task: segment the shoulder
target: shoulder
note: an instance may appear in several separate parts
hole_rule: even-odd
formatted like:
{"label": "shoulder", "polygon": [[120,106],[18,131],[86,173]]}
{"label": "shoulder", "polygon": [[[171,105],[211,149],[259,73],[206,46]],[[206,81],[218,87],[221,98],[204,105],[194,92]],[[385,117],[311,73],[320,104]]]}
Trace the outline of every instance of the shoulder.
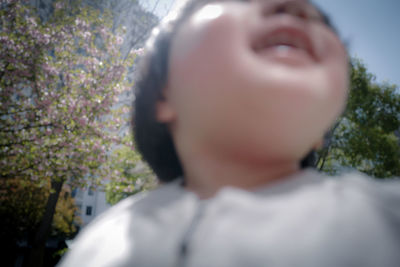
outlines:
{"label": "shoulder", "polygon": [[[400,180],[395,178],[389,179],[375,179],[359,172],[352,172],[337,176],[329,176],[315,171],[309,170],[296,179],[283,190],[279,190],[276,203],[279,207],[276,217],[283,213],[282,219],[276,221],[276,229],[281,229],[279,242],[287,242],[295,248],[292,252],[296,254],[299,248],[309,247],[311,252],[320,251],[319,256],[312,259],[319,263],[312,266],[322,266],[328,262],[339,263],[331,266],[340,266],[346,260],[353,263],[347,266],[397,266],[400,261],[399,251],[400,247]],[[288,236],[288,229],[301,229],[300,234],[294,232]],[[267,198],[268,203],[271,203],[271,198]],[[295,182],[295,186],[289,187]]]}
{"label": "shoulder", "polygon": [[369,264],[373,266],[398,266],[400,259],[398,252],[400,247],[400,179],[396,178],[384,179],[377,179],[358,172],[351,172],[335,178],[337,186],[336,194],[335,196],[339,218],[334,219],[336,223],[334,229],[340,229],[340,232],[332,231],[338,236],[342,235],[347,243],[338,242],[337,250],[346,247],[349,249],[354,248],[353,251],[360,259],[368,259]]}
{"label": "shoulder", "polygon": [[385,179],[379,179],[371,177],[363,173],[356,171],[347,172],[337,176],[330,176],[326,174],[309,169],[306,173],[309,179],[309,183],[313,183],[317,186],[325,186],[340,192],[346,193],[347,192],[367,194],[373,198],[382,198],[383,201],[389,201],[393,198],[400,198],[400,177],[389,178]]}
{"label": "shoulder", "polygon": [[[341,229],[342,234],[347,233],[347,238],[354,237],[354,240],[363,241],[358,243],[360,247],[369,247],[364,251],[369,251],[371,245],[370,241],[374,239],[374,244],[384,244],[385,254],[394,249],[398,250],[400,246],[400,179],[396,178],[384,179],[378,179],[371,177],[359,172],[350,172],[337,177],[333,177],[329,178],[330,205],[328,207],[332,208],[335,219],[333,221],[335,227]],[[392,251],[392,256],[399,254]]]}
{"label": "shoulder", "polygon": [[319,188],[323,187],[332,195],[342,202],[345,201],[366,200],[370,204],[379,208],[392,208],[395,210],[400,211],[400,207],[396,204],[400,202],[400,178],[397,177],[384,179],[379,179],[371,177],[363,173],[356,171],[348,172],[338,176],[329,176],[325,174],[314,171],[310,171],[308,174],[314,177],[314,181],[319,180],[322,182],[316,184]]}
{"label": "shoulder", "polygon": [[338,184],[344,189],[356,191],[365,194],[369,195],[373,199],[378,200],[384,202],[388,202],[392,201],[399,200],[400,196],[400,179],[397,177],[385,179],[381,179],[373,178],[365,174],[358,172],[353,171],[331,179],[336,179]]}
{"label": "shoulder", "polygon": [[356,222],[361,221],[370,216],[386,224],[390,224],[394,223],[400,225],[400,178],[380,179],[373,178],[363,173],[353,171],[337,176],[330,176],[309,169],[296,183],[293,191],[288,191],[293,199],[294,204],[299,205],[303,204],[307,208],[323,209],[326,213],[331,212],[338,215],[338,220],[342,220],[347,222]]}
{"label": "shoulder", "polygon": [[353,172],[344,175],[339,178],[342,186],[345,190],[352,191],[366,197],[371,205],[378,210],[384,215],[392,217],[396,217],[400,225],[400,206],[398,205],[400,202],[400,178],[397,177],[385,179],[379,179],[373,178],[361,173],[357,172]]}
{"label": "shoulder", "polygon": [[132,225],[136,225],[145,224],[161,207],[173,203],[175,199],[181,198],[182,192],[176,182],[171,184],[163,185],[153,191],[140,193],[123,200],[97,218],[90,224],[84,228],[74,240],[69,251],[61,261],[60,266],[64,267],[69,266],[124,266],[124,262],[128,262],[132,253],[131,248],[135,245],[132,236]]}

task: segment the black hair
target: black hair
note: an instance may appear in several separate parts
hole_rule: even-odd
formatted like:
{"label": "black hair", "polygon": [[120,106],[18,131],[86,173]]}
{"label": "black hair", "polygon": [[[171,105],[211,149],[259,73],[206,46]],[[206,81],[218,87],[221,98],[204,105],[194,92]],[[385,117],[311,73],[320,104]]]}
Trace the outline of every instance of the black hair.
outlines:
{"label": "black hair", "polygon": [[[183,176],[183,169],[175,148],[175,146],[170,131],[165,123],[161,123],[156,120],[155,107],[157,101],[163,98],[162,93],[167,81],[168,75],[169,52],[172,38],[181,24],[200,6],[204,4],[205,0],[188,0],[183,8],[180,10],[175,19],[162,23],[157,27],[147,43],[144,56],[140,60],[139,71],[135,86],[136,94],[132,119],[132,124],[135,142],[137,148],[142,155],[144,160],[149,164],[161,182],[169,182]],[[300,163],[301,168],[314,167],[315,163],[316,155],[315,151],[311,151]],[[324,22],[336,32],[332,27],[328,17],[317,8],[323,16]]]}

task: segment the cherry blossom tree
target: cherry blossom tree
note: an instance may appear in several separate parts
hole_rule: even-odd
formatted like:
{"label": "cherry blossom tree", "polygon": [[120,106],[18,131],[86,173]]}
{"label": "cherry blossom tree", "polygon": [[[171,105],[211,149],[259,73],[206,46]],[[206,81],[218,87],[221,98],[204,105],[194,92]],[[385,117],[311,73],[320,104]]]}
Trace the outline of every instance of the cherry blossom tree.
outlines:
{"label": "cherry blossom tree", "polygon": [[114,172],[107,162],[111,148],[122,141],[119,132],[120,126],[126,122],[121,114],[129,109],[118,101],[122,94],[131,88],[132,84],[126,76],[128,67],[133,64],[136,53],[132,52],[122,58],[120,48],[123,42],[123,30],[112,31],[111,13],[106,10],[98,10],[78,1],[54,1],[53,6],[53,14],[45,20],[38,18],[34,10],[22,0],[6,0],[0,4],[0,136],[0,181],[11,179],[32,182],[39,186],[51,188],[42,218],[31,244],[33,257],[28,261],[31,266],[40,266],[45,242],[50,233],[53,216],[63,184],[68,184],[73,187],[102,182],[106,179],[114,179],[118,172]]}

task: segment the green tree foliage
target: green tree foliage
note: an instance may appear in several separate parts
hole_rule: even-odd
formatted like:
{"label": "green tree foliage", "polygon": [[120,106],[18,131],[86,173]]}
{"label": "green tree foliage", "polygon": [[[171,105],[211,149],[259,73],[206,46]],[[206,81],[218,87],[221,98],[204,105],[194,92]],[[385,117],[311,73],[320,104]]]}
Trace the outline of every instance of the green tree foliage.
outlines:
{"label": "green tree foliage", "polygon": [[354,168],[369,175],[379,178],[384,178],[396,176],[400,176],[400,135],[398,134],[400,129],[400,94],[397,86],[386,83],[376,83],[373,75],[368,72],[364,64],[359,59],[353,59],[350,79],[351,83],[347,108],[342,116],[338,121],[333,130],[332,137],[329,146],[320,152],[320,158],[318,166],[324,171],[331,173],[336,173],[343,167],[347,167]]}
{"label": "green tree foliage", "polygon": [[78,207],[75,204],[75,199],[71,197],[71,190],[66,186],[62,192],[61,192],[59,200],[57,202],[56,210],[53,218],[51,236],[55,236],[59,238],[67,239],[73,238],[76,234],[79,227],[81,223],[81,219],[77,215],[79,211]]}
{"label": "green tree foliage", "polygon": [[[110,162],[111,164],[111,168],[117,173],[116,178],[112,179],[105,185],[106,197],[107,201],[111,204],[115,204],[121,200],[129,196],[137,193],[141,191],[145,191],[157,187],[157,180],[154,174],[151,170],[141,159],[140,155],[135,151],[133,147],[125,144],[120,146],[113,150]],[[132,140],[131,136],[126,136],[126,140]]]}

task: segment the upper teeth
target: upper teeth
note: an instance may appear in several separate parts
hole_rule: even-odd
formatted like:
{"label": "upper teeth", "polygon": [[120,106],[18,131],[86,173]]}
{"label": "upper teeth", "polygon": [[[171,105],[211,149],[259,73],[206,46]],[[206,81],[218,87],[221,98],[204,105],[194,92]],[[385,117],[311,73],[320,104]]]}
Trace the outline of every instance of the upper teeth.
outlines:
{"label": "upper teeth", "polygon": [[263,40],[263,41],[259,48],[262,48],[274,46],[291,46],[297,48],[306,50],[307,49],[307,45],[303,38],[299,38],[298,36],[286,33],[287,32],[280,32],[282,33],[274,34],[265,40]]}
{"label": "upper teeth", "polygon": [[279,51],[280,51],[284,52],[289,50],[291,48],[289,46],[285,45],[279,45],[275,48]]}

